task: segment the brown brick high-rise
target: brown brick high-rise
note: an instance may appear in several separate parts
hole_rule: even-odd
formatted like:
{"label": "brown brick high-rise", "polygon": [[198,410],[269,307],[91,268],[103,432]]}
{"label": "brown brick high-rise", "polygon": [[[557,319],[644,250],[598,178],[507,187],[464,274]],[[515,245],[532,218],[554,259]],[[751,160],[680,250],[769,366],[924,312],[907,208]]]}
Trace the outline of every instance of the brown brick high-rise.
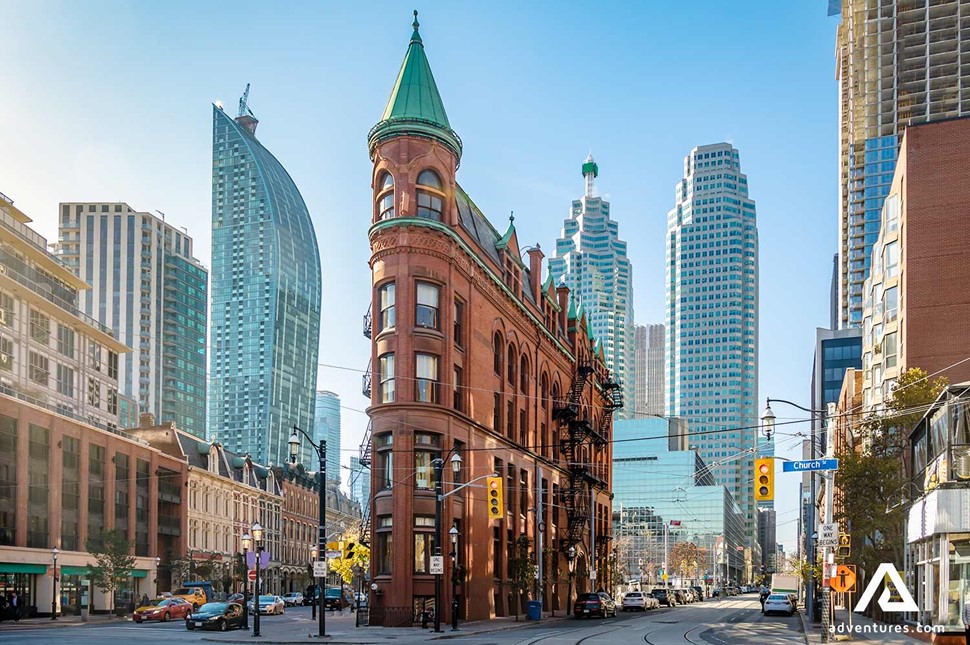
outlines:
{"label": "brown brick high-rise", "polygon": [[[370,234],[373,295],[371,408],[372,474],[371,528],[372,624],[410,624],[434,609],[435,577],[431,572],[435,540],[435,458],[444,458],[442,537],[455,527],[459,534],[455,563],[449,538],[440,546],[445,559],[440,614],[443,624],[451,619],[452,581],[456,583],[460,619],[477,620],[524,611],[524,600],[537,598],[537,584],[529,578],[527,593],[517,594],[509,582],[520,537],[527,538],[529,558],[537,563],[541,538],[544,570],[542,596],[545,611],[567,607],[567,552],[575,549],[575,591],[608,586],[612,413],[620,401],[597,343],[590,336],[583,311],[572,308],[568,289],[541,282],[543,251],[534,246],[523,263],[512,217],[504,234],[498,233],[455,180],[463,145],[450,126],[426,58],[416,19],[408,52],[382,118],[369,134],[374,209]],[[495,471],[504,482],[504,512],[501,519],[489,519],[484,478]],[[452,473],[452,453],[461,456],[460,473]]]}

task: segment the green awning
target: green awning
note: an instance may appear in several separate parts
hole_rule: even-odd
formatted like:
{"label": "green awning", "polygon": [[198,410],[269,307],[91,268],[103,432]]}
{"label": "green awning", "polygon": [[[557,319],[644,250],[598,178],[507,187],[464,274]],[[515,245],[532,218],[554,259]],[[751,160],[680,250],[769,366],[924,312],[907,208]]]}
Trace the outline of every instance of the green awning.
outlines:
{"label": "green awning", "polygon": [[136,570],[132,570],[131,576],[134,578],[146,578],[148,574],[147,570],[134,569]]}
{"label": "green awning", "polygon": [[0,562],[0,573],[14,573],[37,574],[43,574],[47,573],[48,569],[47,565],[22,563],[6,563]]}
{"label": "green awning", "polygon": [[59,566],[60,575],[71,575],[86,576],[90,574],[89,570],[87,566],[71,566],[65,565],[60,567]]}

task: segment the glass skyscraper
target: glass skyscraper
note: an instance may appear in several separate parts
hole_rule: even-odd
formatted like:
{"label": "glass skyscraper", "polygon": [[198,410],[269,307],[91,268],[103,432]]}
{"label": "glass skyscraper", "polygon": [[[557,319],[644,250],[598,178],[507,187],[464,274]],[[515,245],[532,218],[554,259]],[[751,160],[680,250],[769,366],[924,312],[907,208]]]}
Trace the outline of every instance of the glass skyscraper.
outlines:
{"label": "glass skyscraper", "polygon": [[582,167],[586,188],[584,196],[578,200],[573,201],[570,216],[564,222],[560,237],[557,241],[554,256],[549,259],[550,276],[557,285],[562,279],[585,310],[596,340],[601,341],[607,365],[621,384],[625,406],[618,414],[622,417],[633,417],[635,388],[634,369],[634,326],[632,291],[632,266],[627,256],[627,244],[618,237],[618,223],[610,218],[610,203],[595,195],[594,180],[598,173],[598,167],[590,154]]}
{"label": "glass skyscraper", "polygon": [[[301,194],[282,165],[254,136],[258,121],[241,100],[239,116],[234,119],[216,105],[213,110],[212,221],[212,282],[210,390],[210,436],[222,441],[230,451],[250,455],[256,462],[281,464],[289,461],[287,442],[294,424],[310,434],[313,426],[321,307],[321,271],[317,243],[311,219]],[[304,464],[316,464],[309,445],[304,440],[299,458]]]}
{"label": "glass skyscraper", "polygon": [[193,256],[193,240],[185,231],[150,213],[134,211],[127,203],[61,203],[60,208],[59,231],[59,256],[80,277],[92,286],[90,290],[79,292],[81,309],[113,330],[133,351],[123,356],[119,366],[119,385],[126,396],[137,400],[140,411],[153,414],[157,422],[174,421],[179,428],[199,438],[206,438],[206,341],[208,294],[208,272]]}
{"label": "glass skyscraper", "polygon": [[634,345],[635,361],[635,392],[634,413],[637,418],[648,416],[663,416],[665,411],[664,365],[664,324],[651,324],[646,326],[640,325],[635,326],[635,341]]}
{"label": "glass skyscraper", "polygon": [[664,533],[666,529],[669,575],[676,575],[677,571],[668,553],[679,542],[694,542],[705,554],[696,573],[697,578],[717,575],[719,582],[725,579],[738,582],[743,581],[744,559],[737,547],[746,545],[743,512],[727,488],[716,483],[708,466],[695,449],[673,450],[673,437],[685,427],[674,419],[647,418],[615,421],[614,426],[613,487],[614,543],[617,549],[619,569],[625,578],[641,576],[644,582],[657,583],[664,559]]}
{"label": "glass skyscraper", "polygon": [[970,114],[970,66],[964,67],[970,34],[966,26],[970,18],[970,3],[966,0],[946,0],[874,3],[867,0],[840,0],[840,17],[836,47],[836,74],[839,85],[840,147],[839,328],[860,326],[863,322],[863,288],[870,271],[870,252],[879,232],[882,206],[890,188],[902,134],[908,125]]}
{"label": "glass skyscraper", "polygon": [[694,148],[684,160],[684,177],[676,186],[676,206],[668,213],[666,272],[666,358],[667,415],[683,418],[690,424],[691,441],[713,472],[717,482],[727,487],[744,512],[750,545],[757,545],[755,504],[752,483],[754,458],[759,450],[757,439],[758,318],[758,236],[754,201],[748,197],[747,177],[740,170],[739,152],[726,142]]}
{"label": "glass skyscraper", "polygon": [[340,400],[338,395],[329,391],[316,391],[315,401],[313,433],[314,440],[318,442],[322,440],[327,442],[327,456],[326,469],[327,481],[338,485],[341,479],[340,474],[341,421]]}

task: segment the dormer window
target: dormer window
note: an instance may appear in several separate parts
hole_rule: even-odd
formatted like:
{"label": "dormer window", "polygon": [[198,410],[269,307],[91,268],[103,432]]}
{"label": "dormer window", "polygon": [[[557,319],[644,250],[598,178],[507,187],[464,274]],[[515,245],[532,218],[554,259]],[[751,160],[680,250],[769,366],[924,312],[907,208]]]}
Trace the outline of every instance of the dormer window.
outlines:
{"label": "dormer window", "polygon": [[419,175],[417,181],[417,216],[441,222],[442,216],[443,193],[441,181],[437,174],[430,170],[424,170]]}
{"label": "dormer window", "polygon": [[395,217],[394,186],[393,176],[389,173],[384,173],[381,178],[379,185],[378,200],[377,198],[378,208],[378,220],[383,220]]}

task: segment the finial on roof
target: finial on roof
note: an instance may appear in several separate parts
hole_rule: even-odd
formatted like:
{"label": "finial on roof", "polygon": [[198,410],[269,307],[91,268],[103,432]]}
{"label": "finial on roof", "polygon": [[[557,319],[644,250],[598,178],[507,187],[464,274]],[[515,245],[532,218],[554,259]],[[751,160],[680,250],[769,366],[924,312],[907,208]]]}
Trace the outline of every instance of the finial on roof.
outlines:
{"label": "finial on roof", "polygon": [[510,215],[509,219],[510,223],[514,223],[514,210],[512,211],[510,211]]}
{"label": "finial on roof", "polygon": [[412,36],[411,41],[421,43],[421,38],[419,34],[419,30],[418,11],[414,10],[413,12],[414,18],[412,25],[414,30]]}

